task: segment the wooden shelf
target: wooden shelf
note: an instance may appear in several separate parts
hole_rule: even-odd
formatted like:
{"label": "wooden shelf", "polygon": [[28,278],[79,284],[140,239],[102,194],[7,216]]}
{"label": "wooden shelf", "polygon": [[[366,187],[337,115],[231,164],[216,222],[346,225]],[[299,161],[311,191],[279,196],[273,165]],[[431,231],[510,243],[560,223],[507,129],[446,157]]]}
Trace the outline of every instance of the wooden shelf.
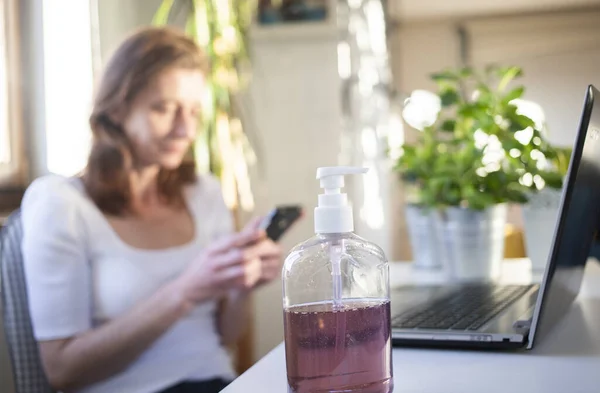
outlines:
{"label": "wooden shelf", "polygon": [[337,26],[331,21],[330,20],[315,22],[296,22],[280,23],[269,25],[255,25],[250,28],[250,39],[256,41],[287,41],[310,40],[332,39],[337,40],[339,36]]}

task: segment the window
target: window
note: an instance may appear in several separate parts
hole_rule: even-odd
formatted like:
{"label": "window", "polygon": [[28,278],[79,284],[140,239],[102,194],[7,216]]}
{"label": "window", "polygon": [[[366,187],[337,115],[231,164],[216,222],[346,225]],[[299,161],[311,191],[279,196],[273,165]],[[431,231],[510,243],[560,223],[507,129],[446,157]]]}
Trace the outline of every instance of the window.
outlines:
{"label": "window", "polygon": [[23,177],[23,159],[20,147],[21,136],[20,134],[18,85],[19,87],[18,63],[19,59],[17,49],[17,28],[15,24],[16,18],[15,8],[16,2],[12,0],[0,0],[0,186],[10,186],[21,185]]}
{"label": "window", "polygon": [[75,0],[54,0],[43,3],[44,92],[45,118],[45,151],[37,154],[46,158],[45,171],[66,176],[74,175],[84,168],[91,143],[91,134],[88,123],[93,91],[93,63],[92,12],[89,1]]}
{"label": "window", "polygon": [[11,139],[9,134],[8,111],[7,105],[8,103],[8,94],[6,60],[7,56],[6,49],[6,40],[4,32],[4,13],[0,14],[0,65],[0,148],[0,165],[4,166],[10,163],[11,156],[10,147]]}
{"label": "window", "polygon": [[[51,172],[66,175],[76,174],[85,164],[90,143],[90,133],[87,119],[89,114],[93,80],[93,38],[92,29],[93,15],[90,1],[80,0],[56,0],[39,3],[40,7],[19,7],[20,0],[0,0],[0,189],[6,191],[12,189],[22,189],[35,177]],[[29,55],[29,63],[21,76],[20,50]],[[23,23],[23,42],[19,38],[19,20]],[[32,82],[22,93],[22,80]],[[28,128],[20,126],[23,119],[27,120]],[[25,94],[23,103],[27,104],[26,108],[21,105],[21,94]],[[27,110],[28,118],[24,118],[23,110]],[[30,152],[26,158],[25,151]]]}

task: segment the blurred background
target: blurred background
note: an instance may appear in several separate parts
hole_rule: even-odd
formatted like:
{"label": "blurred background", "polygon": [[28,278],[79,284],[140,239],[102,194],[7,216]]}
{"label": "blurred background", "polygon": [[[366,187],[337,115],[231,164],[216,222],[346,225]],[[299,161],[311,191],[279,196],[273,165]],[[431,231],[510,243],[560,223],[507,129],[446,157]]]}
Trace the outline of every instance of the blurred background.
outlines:
{"label": "blurred background", "polygon": [[[0,217],[18,207],[24,189],[35,178],[48,172],[73,176],[84,167],[90,142],[88,115],[96,81],[108,56],[124,37],[139,26],[168,23],[183,27],[207,49],[213,64],[209,96],[227,97],[206,108],[209,127],[199,136],[196,149],[201,171],[211,171],[221,178],[224,195],[239,224],[280,204],[303,204],[308,214],[284,239],[285,250],[313,235],[312,214],[319,190],[315,175],[317,166],[342,165],[368,166],[371,170],[363,179],[349,179],[347,190],[355,208],[356,233],[380,244],[392,262],[415,259],[408,217],[406,184],[395,164],[404,144],[419,143],[422,127],[417,126],[448,103],[443,95],[454,76],[431,78],[444,70],[482,69],[491,64],[521,69],[510,84],[518,83],[527,116],[543,124],[544,137],[556,148],[572,147],[587,85],[600,86],[600,1],[594,0],[338,0],[202,0],[0,0]],[[246,365],[258,360],[282,340],[281,287],[278,281],[258,291],[253,300],[253,325],[243,345]],[[510,204],[506,221],[505,256],[528,257],[522,204]],[[547,218],[557,209],[557,203],[548,207]]]}

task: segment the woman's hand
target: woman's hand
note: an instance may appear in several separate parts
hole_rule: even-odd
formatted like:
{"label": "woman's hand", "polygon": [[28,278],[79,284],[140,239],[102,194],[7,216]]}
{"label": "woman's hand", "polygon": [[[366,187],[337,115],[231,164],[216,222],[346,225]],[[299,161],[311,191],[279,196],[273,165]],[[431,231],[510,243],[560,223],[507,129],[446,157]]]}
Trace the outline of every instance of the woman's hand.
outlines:
{"label": "woman's hand", "polygon": [[261,273],[260,277],[256,283],[255,282],[254,288],[261,286],[268,283],[281,276],[282,262],[282,251],[280,246],[269,239],[264,241],[269,243],[272,251],[261,259]]}
{"label": "woman's hand", "polygon": [[193,303],[198,303],[211,298],[217,298],[234,289],[240,290],[252,288],[261,277],[261,263],[260,256],[266,252],[263,243],[265,236],[264,232],[249,226],[240,232],[226,236],[216,241],[204,250],[202,254],[178,277],[174,283],[182,294],[185,299]]}
{"label": "woman's hand", "polygon": [[[264,235],[255,245],[257,248],[257,256],[259,260],[261,268],[260,271],[260,276],[253,286],[248,288],[251,290],[259,287],[272,281],[276,278],[280,276],[282,265],[282,250],[280,246]],[[261,217],[251,221],[245,228],[250,231],[254,230],[258,230],[263,218]]]}
{"label": "woman's hand", "polygon": [[254,219],[243,230],[252,233],[257,230],[260,234],[257,240],[246,245],[244,251],[250,258],[247,264],[253,267],[251,272],[252,276],[247,276],[246,285],[239,289],[229,291],[220,304],[217,322],[218,329],[223,345],[234,345],[243,333],[252,308],[248,303],[250,298],[249,293],[258,287],[271,281],[280,274],[281,258],[281,250],[279,246],[267,237],[264,231],[259,230],[261,219]]}

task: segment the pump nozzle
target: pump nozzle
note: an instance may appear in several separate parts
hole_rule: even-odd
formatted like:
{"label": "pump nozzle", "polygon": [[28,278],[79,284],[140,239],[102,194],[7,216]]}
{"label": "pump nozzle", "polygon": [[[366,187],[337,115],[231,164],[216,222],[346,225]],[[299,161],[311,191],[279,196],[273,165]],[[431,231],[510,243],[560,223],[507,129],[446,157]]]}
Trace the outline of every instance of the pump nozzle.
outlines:
{"label": "pump nozzle", "polygon": [[320,186],[324,189],[324,193],[319,195],[318,200],[318,207],[315,208],[315,233],[340,233],[351,232],[354,230],[352,209],[348,205],[346,193],[341,193],[341,188],[344,187],[344,176],[354,174],[363,174],[367,172],[368,168],[340,166],[335,167],[324,167],[318,168],[316,177],[320,182]]}
{"label": "pump nozzle", "polygon": [[321,167],[317,169],[317,173],[316,178],[320,180],[320,184],[321,188],[327,189],[331,189],[340,188],[344,187],[344,175],[359,174],[363,174],[368,172],[368,168],[355,167],[343,166],[338,166],[336,167]]}

